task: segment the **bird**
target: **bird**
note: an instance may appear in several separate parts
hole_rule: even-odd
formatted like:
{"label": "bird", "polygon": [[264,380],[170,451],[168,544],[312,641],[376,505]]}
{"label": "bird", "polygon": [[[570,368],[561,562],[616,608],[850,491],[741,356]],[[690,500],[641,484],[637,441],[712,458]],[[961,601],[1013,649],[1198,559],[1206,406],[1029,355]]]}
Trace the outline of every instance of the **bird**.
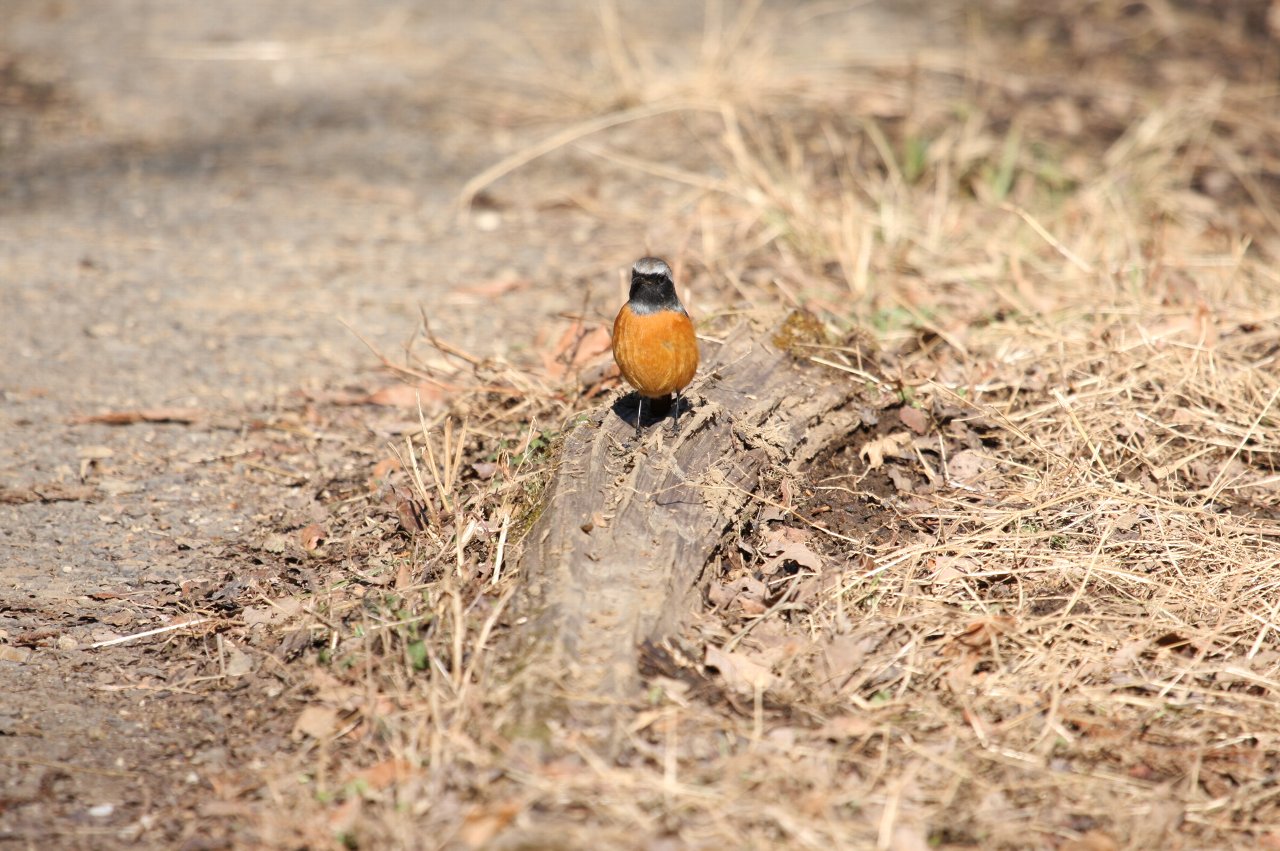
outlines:
{"label": "bird", "polygon": [[614,323],[612,342],[613,355],[623,378],[639,395],[635,432],[636,440],[640,438],[644,400],[664,400],[675,394],[672,434],[679,430],[680,393],[693,379],[699,363],[699,351],[692,321],[676,294],[671,269],[664,260],[654,257],[643,257],[633,264],[628,300],[619,311]]}

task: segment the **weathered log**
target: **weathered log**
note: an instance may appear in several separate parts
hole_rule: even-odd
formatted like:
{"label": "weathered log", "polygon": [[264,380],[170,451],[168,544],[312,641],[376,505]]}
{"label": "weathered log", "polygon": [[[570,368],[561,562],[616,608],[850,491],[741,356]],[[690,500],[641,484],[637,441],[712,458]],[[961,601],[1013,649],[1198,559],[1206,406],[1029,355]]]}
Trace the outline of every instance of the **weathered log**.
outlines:
{"label": "weathered log", "polygon": [[621,396],[611,406],[594,411],[565,436],[558,467],[544,497],[543,510],[525,539],[521,564],[527,587],[521,607],[547,670],[575,694],[592,698],[625,698],[638,687],[637,646],[642,641],[676,634],[697,606],[701,575],[727,530],[732,529],[766,469],[792,473],[834,439],[858,426],[858,382],[848,376],[814,367],[778,348],[792,337],[774,335],[766,339],[743,326],[727,334],[723,344],[704,343],[704,365],[692,387],[679,434],[672,437],[668,421],[649,427],[637,445],[632,436],[636,406],[634,394]]}

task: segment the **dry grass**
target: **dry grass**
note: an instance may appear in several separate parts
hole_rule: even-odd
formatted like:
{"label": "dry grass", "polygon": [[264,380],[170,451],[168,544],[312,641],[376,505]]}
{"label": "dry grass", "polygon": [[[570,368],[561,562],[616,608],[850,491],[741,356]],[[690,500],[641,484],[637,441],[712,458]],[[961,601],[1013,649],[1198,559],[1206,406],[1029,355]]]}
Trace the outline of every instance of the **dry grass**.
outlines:
{"label": "dry grass", "polygon": [[[1280,275],[1280,154],[1274,41],[1248,38],[1194,7],[1025,3],[1001,19],[977,7],[956,16],[965,49],[865,64],[782,57],[764,34],[804,30],[752,5],[712,27],[696,61],[678,74],[626,42],[614,7],[601,4],[601,65],[615,82],[604,90],[550,74],[539,85],[570,89],[585,111],[468,185],[463,202],[572,157],[603,164],[597,199],[579,198],[574,216],[611,216],[609,197],[662,205],[637,232],[682,248],[675,259],[707,312],[806,306],[842,333],[861,326],[877,338],[891,395],[926,417],[883,412],[884,457],[858,455],[865,433],[808,481],[781,483],[742,530],[753,550],[785,533],[821,565],[759,577],[760,559],[727,552],[720,586],[755,577],[765,590],[711,605],[684,641],[697,676],[656,677],[645,705],[612,707],[607,730],[572,715],[531,723],[523,707],[521,622],[510,614],[512,549],[535,506],[556,430],[583,401],[581,383],[425,346],[410,371],[428,387],[476,387],[432,408],[388,488],[403,524],[420,528],[394,579],[357,597],[344,585],[313,602],[313,638],[324,647],[312,694],[342,719],[307,745],[271,792],[300,814],[264,824],[268,840],[340,838],[359,847],[923,847],[1046,848],[1253,847],[1279,841],[1280,582]],[[834,512],[873,503],[881,530],[836,531]],[[713,672],[700,666],[705,645],[728,653]],[[835,496],[836,511],[816,514],[817,499]],[[532,100],[529,117],[546,120],[549,106]]]}

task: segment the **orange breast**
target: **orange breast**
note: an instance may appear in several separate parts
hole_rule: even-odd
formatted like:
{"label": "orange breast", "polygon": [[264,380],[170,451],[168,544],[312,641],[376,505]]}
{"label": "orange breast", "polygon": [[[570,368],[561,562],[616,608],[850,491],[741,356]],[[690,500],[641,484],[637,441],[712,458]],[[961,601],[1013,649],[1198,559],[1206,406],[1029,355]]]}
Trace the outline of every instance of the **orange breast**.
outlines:
{"label": "orange breast", "polygon": [[624,379],[645,397],[658,398],[687,387],[696,372],[699,360],[698,346],[691,320],[683,312],[661,311],[651,314],[636,314],[625,304],[614,322],[613,353]]}

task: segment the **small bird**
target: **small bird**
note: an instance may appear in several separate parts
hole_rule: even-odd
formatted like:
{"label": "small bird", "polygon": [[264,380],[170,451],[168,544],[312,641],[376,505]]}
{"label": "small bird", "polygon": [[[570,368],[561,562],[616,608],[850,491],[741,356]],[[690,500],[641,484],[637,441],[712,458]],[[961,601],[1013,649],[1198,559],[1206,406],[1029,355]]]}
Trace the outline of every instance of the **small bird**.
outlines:
{"label": "small bird", "polygon": [[699,352],[692,322],[676,294],[670,268],[666,262],[658,258],[646,257],[636,261],[633,267],[628,301],[620,310],[615,320],[612,344],[614,357],[623,377],[639,393],[635,436],[639,439],[644,399],[659,400],[675,394],[673,434],[677,432],[679,424],[680,393],[692,380],[699,364]]}

